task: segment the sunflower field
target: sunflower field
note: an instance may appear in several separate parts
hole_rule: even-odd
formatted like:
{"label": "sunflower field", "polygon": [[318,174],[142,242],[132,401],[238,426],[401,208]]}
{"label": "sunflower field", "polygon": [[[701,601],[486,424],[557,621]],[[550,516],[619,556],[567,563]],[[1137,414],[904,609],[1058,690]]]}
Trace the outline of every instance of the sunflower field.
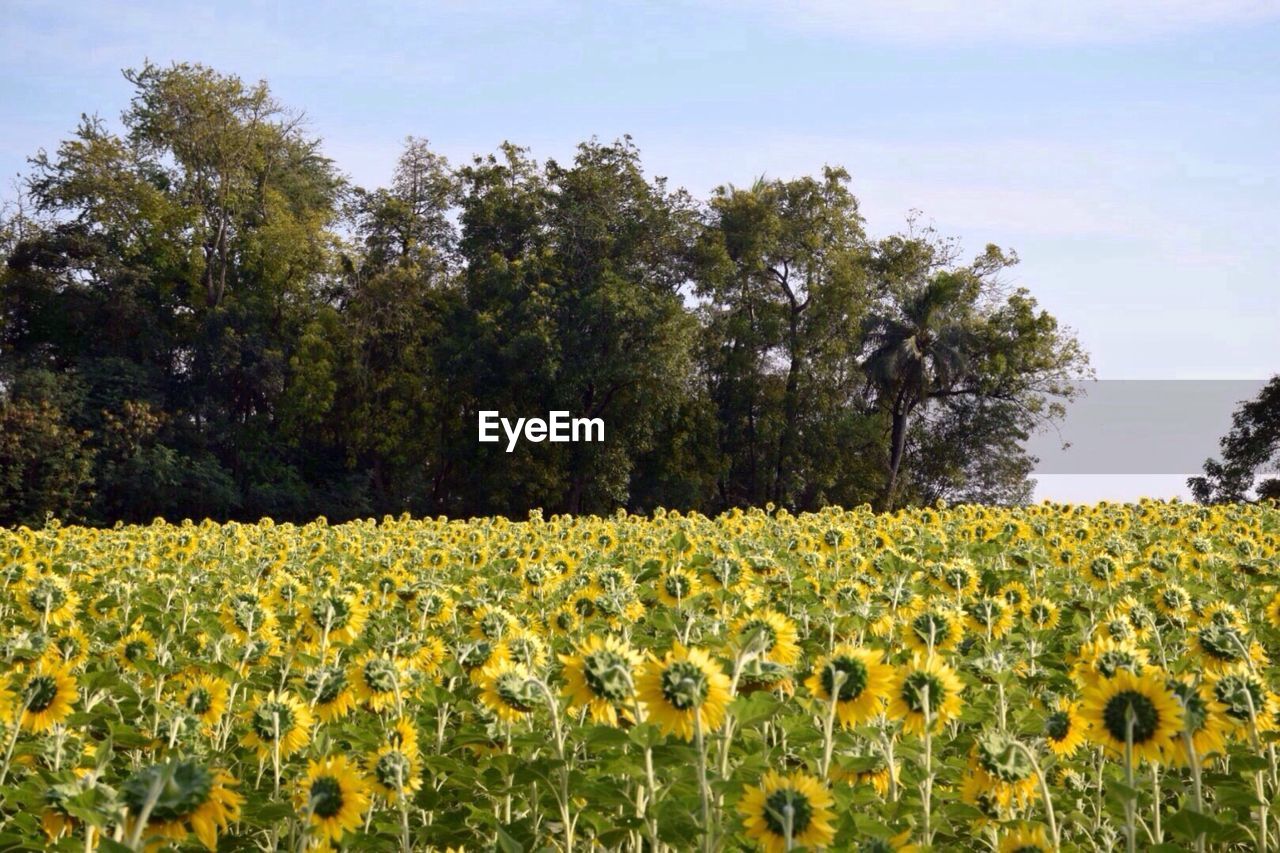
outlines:
{"label": "sunflower field", "polygon": [[0,530],[0,849],[119,850],[749,850],[1266,850],[1280,847],[1280,702],[1272,657],[1280,643],[1280,511],[1268,505],[1206,507],[1145,501],[1131,505],[922,508],[882,516],[865,509],[798,515],[768,509],[701,515],[455,520],[394,518],[338,524],[197,524]]}

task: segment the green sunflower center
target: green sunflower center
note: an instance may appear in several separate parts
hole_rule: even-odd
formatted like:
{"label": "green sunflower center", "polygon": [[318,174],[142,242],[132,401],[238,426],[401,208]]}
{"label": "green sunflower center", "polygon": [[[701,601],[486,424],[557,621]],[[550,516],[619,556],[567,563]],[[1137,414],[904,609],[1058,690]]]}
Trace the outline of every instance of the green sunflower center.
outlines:
{"label": "green sunflower center", "polygon": [[428,617],[434,617],[438,615],[442,612],[444,603],[443,598],[437,594],[433,593],[428,593],[418,598],[417,602],[417,606],[420,613]]}
{"label": "green sunflower center", "polygon": [[128,661],[135,662],[142,658],[147,650],[147,645],[145,641],[139,640],[134,640],[125,644],[122,650],[123,657]]}
{"label": "green sunflower center", "polygon": [[1116,566],[1113,560],[1105,556],[1096,558],[1090,563],[1089,570],[1093,577],[1100,581],[1107,582],[1111,580],[1116,574]]}
{"label": "green sunflower center", "polygon": [[[821,683],[827,698],[837,694],[837,701],[844,702],[857,699],[866,688],[869,678],[869,672],[865,663],[858,658],[847,656],[837,656],[830,660],[821,672]],[[835,687],[838,681],[839,687]]]}
{"label": "green sunflower center", "polygon": [[1211,623],[1200,630],[1198,634],[1199,645],[1207,655],[1220,661],[1231,662],[1241,659],[1241,649],[1244,645],[1244,640],[1237,629],[1231,626]]}
{"label": "green sunflower center", "polygon": [[208,690],[203,687],[196,687],[190,691],[187,695],[185,704],[187,709],[193,713],[200,715],[208,712],[212,706],[212,698]]}
{"label": "green sunflower center", "polygon": [[294,717],[292,709],[287,704],[280,702],[264,702],[255,709],[250,720],[250,725],[256,736],[262,741],[269,742],[275,739],[277,732],[282,737],[291,731],[294,725]]}
{"label": "green sunflower center", "polygon": [[212,776],[204,766],[194,759],[185,759],[180,761],[148,766],[134,773],[123,783],[121,790],[123,799],[130,813],[134,815],[141,814],[154,792],[159,790],[148,820],[153,823],[174,821],[191,814],[208,800],[213,786]]}
{"label": "green sunflower center", "polygon": [[1191,685],[1179,683],[1172,687],[1183,707],[1184,715],[1184,728],[1188,731],[1194,733],[1203,729],[1208,720],[1208,709],[1207,704],[1198,692]]}
{"label": "green sunflower center", "polygon": [[350,606],[346,600],[338,596],[328,596],[320,602],[313,612],[313,617],[319,628],[327,627],[331,630],[336,630],[345,627],[350,617]]}
{"label": "green sunflower center", "polygon": [[495,612],[491,612],[482,617],[479,623],[479,627],[482,634],[487,638],[493,640],[501,638],[505,632],[508,626],[506,618],[501,614]]}
{"label": "green sunflower center", "polygon": [[583,595],[576,599],[573,606],[578,615],[584,618],[589,618],[595,613],[596,605],[589,596]]}
{"label": "green sunflower center", "polygon": [[680,711],[685,711],[699,707],[705,700],[709,692],[710,684],[707,675],[701,667],[689,661],[676,661],[667,666],[662,673],[661,690],[664,698],[671,706]]}
{"label": "green sunflower center", "polygon": [[307,673],[304,679],[304,684],[319,705],[326,705],[336,700],[345,688],[347,684],[346,672],[340,667],[321,667]]}
{"label": "green sunflower center", "polygon": [[1031,606],[1029,610],[1030,616],[1034,623],[1041,625],[1046,624],[1052,619],[1052,609],[1043,603],[1036,603]]}
{"label": "green sunflower center", "polygon": [[402,789],[410,780],[412,766],[408,757],[399,751],[392,751],[381,756],[375,764],[374,773],[377,782],[385,788],[396,790]]}
{"label": "green sunflower center", "polygon": [[394,664],[386,658],[373,658],[366,663],[362,670],[362,676],[367,687],[374,692],[381,693],[390,693],[395,691],[398,681],[398,674]]}
{"label": "green sunflower center", "polygon": [[538,648],[535,642],[524,636],[511,641],[508,645],[509,656],[513,662],[531,666],[537,656]]}
{"label": "green sunflower center", "polygon": [[1109,734],[1118,742],[1125,743],[1128,727],[1132,725],[1132,743],[1141,744],[1153,738],[1158,730],[1160,723],[1160,713],[1153,701],[1143,693],[1131,690],[1124,690],[1109,698],[1103,710],[1103,724]]}
{"label": "green sunflower center", "polygon": [[987,774],[1007,783],[1017,782],[1030,778],[1033,771],[1030,759],[1027,754],[1008,738],[1000,735],[993,735],[979,739],[977,745],[977,763]]}
{"label": "green sunflower center", "polygon": [[63,660],[70,660],[80,654],[83,649],[83,645],[77,637],[70,635],[66,635],[56,639],[54,643],[58,650]]}
{"label": "green sunflower center", "polygon": [[495,685],[495,691],[504,704],[521,713],[528,713],[534,708],[538,698],[538,688],[529,680],[516,673],[507,672],[498,678]]}
{"label": "green sunflower center", "polygon": [[915,617],[911,623],[912,630],[925,644],[936,645],[946,642],[951,632],[951,626],[947,617],[937,613],[927,611]]}
{"label": "green sunflower center", "polygon": [[31,590],[28,594],[28,602],[32,609],[38,612],[51,612],[57,610],[66,600],[66,594],[55,584],[43,582]]}
{"label": "green sunflower center", "polygon": [[789,825],[790,835],[793,839],[807,830],[813,818],[813,808],[804,794],[790,788],[782,788],[770,794],[765,801],[763,818],[770,832],[777,837],[786,837]]}
{"label": "green sunflower center", "polygon": [[492,651],[492,646],[487,640],[463,644],[458,650],[458,660],[463,667],[470,670],[483,665],[488,661]]}
{"label": "green sunflower center", "polygon": [[764,652],[769,652],[774,648],[777,642],[777,635],[773,625],[762,619],[751,619],[743,626],[742,633],[743,639],[746,644],[755,646]]}
{"label": "green sunflower center", "polygon": [[323,819],[331,818],[339,813],[343,809],[344,797],[342,786],[339,780],[331,776],[320,776],[312,781],[310,789],[310,803],[313,814]]}
{"label": "green sunflower center", "polygon": [[1095,659],[1094,666],[1095,670],[1105,678],[1113,678],[1117,672],[1123,670],[1136,673],[1140,667],[1138,662],[1134,655],[1128,651],[1112,649],[1103,652]]}
{"label": "green sunflower center", "polygon": [[603,650],[586,654],[583,659],[583,675],[585,683],[594,695],[612,702],[621,702],[629,696],[631,682],[629,665],[625,658],[613,651]]}
{"label": "green sunflower center", "polygon": [[39,713],[44,711],[52,705],[58,695],[58,686],[55,677],[44,675],[38,675],[29,680],[26,688],[27,706],[29,713]]}
{"label": "green sunflower center", "polygon": [[1055,742],[1059,742],[1065,739],[1071,732],[1071,722],[1069,714],[1063,711],[1057,711],[1052,713],[1046,718],[1044,731],[1047,738]]}
{"label": "green sunflower center", "polygon": [[923,670],[915,670],[904,679],[900,696],[911,712],[923,714],[927,703],[930,710],[930,716],[935,716],[945,696],[945,688],[940,678],[933,673]]}
{"label": "green sunflower center", "polygon": [[970,604],[966,609],[967,614],[986,629],[995,625],[1003,614],[1003,609],[995,600],[987,599]]}
{"label": "green sunflower center", "polygon": [[1263,693],[1261,685],[1253,680],[1237,675],[1230,675],[1219,680],[1214,686],[1215,698],[1226,706],[1227,714],[1235,719],[1244,721],[1250,719],[1250,710],[1255,715],[1259,715],[1264,711]]}
{"label": "green sunflower center", "polygon": [[692,587],[690,580],[685,576],[678,574],[671,574],[666,577],[663,582],[665,591],[673,598],[684,598],[688,596]]}

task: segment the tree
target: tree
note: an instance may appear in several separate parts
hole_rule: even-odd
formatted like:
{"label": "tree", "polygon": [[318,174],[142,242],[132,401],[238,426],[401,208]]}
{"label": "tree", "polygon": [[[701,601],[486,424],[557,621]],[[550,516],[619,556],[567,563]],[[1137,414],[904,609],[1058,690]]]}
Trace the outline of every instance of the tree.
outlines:
{"label": "tree", "polygon": [[1017,260],[992,245],[968,266],[956,266],[950,245],[925,237],[893,237],[879,244],[873,266],[883,296],[864,328],[867,351],[863,366],[879,407],[889,419],[890,434],[881,508],[895,507],[912,417],[936,402],[959,398],[1000,400],[1033,421],[1062,414],[1062,401],[1071,398],[1077,390],[1072,381],[1087,372],[1087,358],[1077,342],[1021,288],[1005,296],[997,275]]}
{"label": "tree", "polygon": [[[129,465],[109,451],[96,455],[97,510],[105,517],[145,511],[162,491],[145,475],[165,462],[174,472],[170,514],[228,513],[236,506],[248,513],[313,513],[316,508],[306,493],[283,501],[275,484],[297,479],[299,467],[317,456],[299,445],[307,426],[285,411],[291,401],[316,398],[300,392],[298,380],[317,383],[314,365],[299,371],[298,348],[326,310],[325,281],[330,275],[333,218],[340,181],[301,126],[301,118],[277,105],[264,84],[251,85],[201,66],[179,64],[125,72],[136,92],[117,135],[98,118],[86,118],[54,154],[42,152],[33,159],[27,195],[36,225],[11,247],[0,288],[0,340],[9,373],[46,369],[79,393],[63,411],[76,428],[93,433],[95,445],[106,451],[112,419],[123,424],[138,410],[162,413],[144,446],[154,465]],[[213,497],[231,482],[234,500]]]}
{"label": "tree", "polygon": [[47,514],[70,520],[82,519],[93,498],[93,451],[88,445],[88,434],[73,427],[59,408],[48,401],[34,402],[12,399],[0,394],[0,523],[42,525]]}
{"label": "tree", "polygon": [[1202,503],[1218,503],[1249,500],[1254,498],[1280,500],[1280,477],[1258,479],[1264,472],[1277,470],[1280,459],[1280,374],[1269,381],[1254,400],[1244,402],[1233,412],[1231,429],[1220,441],[1221,459],[1206,459],[1203,475],[1190,478],[1187,482],[1196,500]]}
{"label": "tree", "polygon": [[833,457],[839,428],[846,423],[856,396],[856,341],[848,332],[856,328],[868,304],[865,268],[866,245],[856,199],[848,189],[849,175],[842,169],[826,168],[820,178],[758,181],[749,189],[720,187],[711,199],[709,220],[699,241],[697,291],[705,301],[702,310],[706,334],[702,361],[720,424],[719,443],[725,466],[720,483],[720,500],[726,506],[772,502],[788,506],[812,505],[820,492],[829,492],[834,486],[827,473],[842,470]]}

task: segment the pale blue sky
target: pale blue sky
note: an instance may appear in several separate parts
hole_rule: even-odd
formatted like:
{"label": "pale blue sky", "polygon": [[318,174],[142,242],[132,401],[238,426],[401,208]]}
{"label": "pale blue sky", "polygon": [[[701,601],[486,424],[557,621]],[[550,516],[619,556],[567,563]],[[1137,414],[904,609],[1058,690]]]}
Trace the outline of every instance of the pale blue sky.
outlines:
{"label": "pale blue sky", "polygon": [[[814,172],[827,162],[849,168],[873,234],[897,229],[910,208],[975,251],[988,241],[1017,249],[1023,261],[1013,277],[1079,333],[1102,378],[1260,378],[1280,370],[1280,144],[1280,3],[1239,0],[1074,0],[1070,3],[794,0],[686,0],[664,3],[351,2],[302,4],[279,2],[4,2],[0,14],[0,170],[7,186],[36,149],[55,146],[87,111],[115,120],[130,95],[119,69],[143,61],[198,60],[249,79],[267,78],[281,101],[305,109],[328,154],[359,184],[384,182],[405,135],[424,136],[453,160],[492,150],[505,139],[531,146],[536,157],[567,157],[582,138],[633,135],[649,169],[702,196],[716,184]],[[1056,497],[1120,497],[1175,488],[1180,479],[1112,482],[1057,476],[1041,492]]]}

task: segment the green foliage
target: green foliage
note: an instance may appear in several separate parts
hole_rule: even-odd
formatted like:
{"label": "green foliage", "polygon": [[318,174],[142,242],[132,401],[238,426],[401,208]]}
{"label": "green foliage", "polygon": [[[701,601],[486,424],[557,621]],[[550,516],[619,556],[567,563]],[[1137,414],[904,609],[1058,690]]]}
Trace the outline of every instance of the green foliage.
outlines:
{"label": "green foliage", "polygon": [[[32,446],[67,448],[38,477],[21,447],[7,464],[14,495],[0,510],[2,523],[50,512],[101,522],[171,517],[342,519],[375,513],[522,514],[534,507],[579,513],[671,507],[710,510],[767,503],[796,508],[973,497],[1012,503],[1028,494],[1030,462],[1019,444],[1065,392],[1061,380],[1085,365],[1079,347],[1025,292],[1003,293],[996,278],[1012,260],[993,248],[967,266],[955,263],[954,247],[926,232],[869,241],[845,171],[717,189],[706,205],[646,174],[632,140],[582,143],[570,162],[537,162],[515,144],[456,168],[420,139],[409,138],[388,187],[349,187],[295,113],[278,104],[267,87],[197,65],[146,66],[125,73],[135,92],[118,131],[87,117],[56,150],[34,156],[21,211],[0,221],[0,384],[16,436],[33,429]],[[604,443],[494,445],[475,441],[479,410],[529,417],[557,409],[606,421]],[[30,411],[48,404],[51,423],[32,425]]]}

